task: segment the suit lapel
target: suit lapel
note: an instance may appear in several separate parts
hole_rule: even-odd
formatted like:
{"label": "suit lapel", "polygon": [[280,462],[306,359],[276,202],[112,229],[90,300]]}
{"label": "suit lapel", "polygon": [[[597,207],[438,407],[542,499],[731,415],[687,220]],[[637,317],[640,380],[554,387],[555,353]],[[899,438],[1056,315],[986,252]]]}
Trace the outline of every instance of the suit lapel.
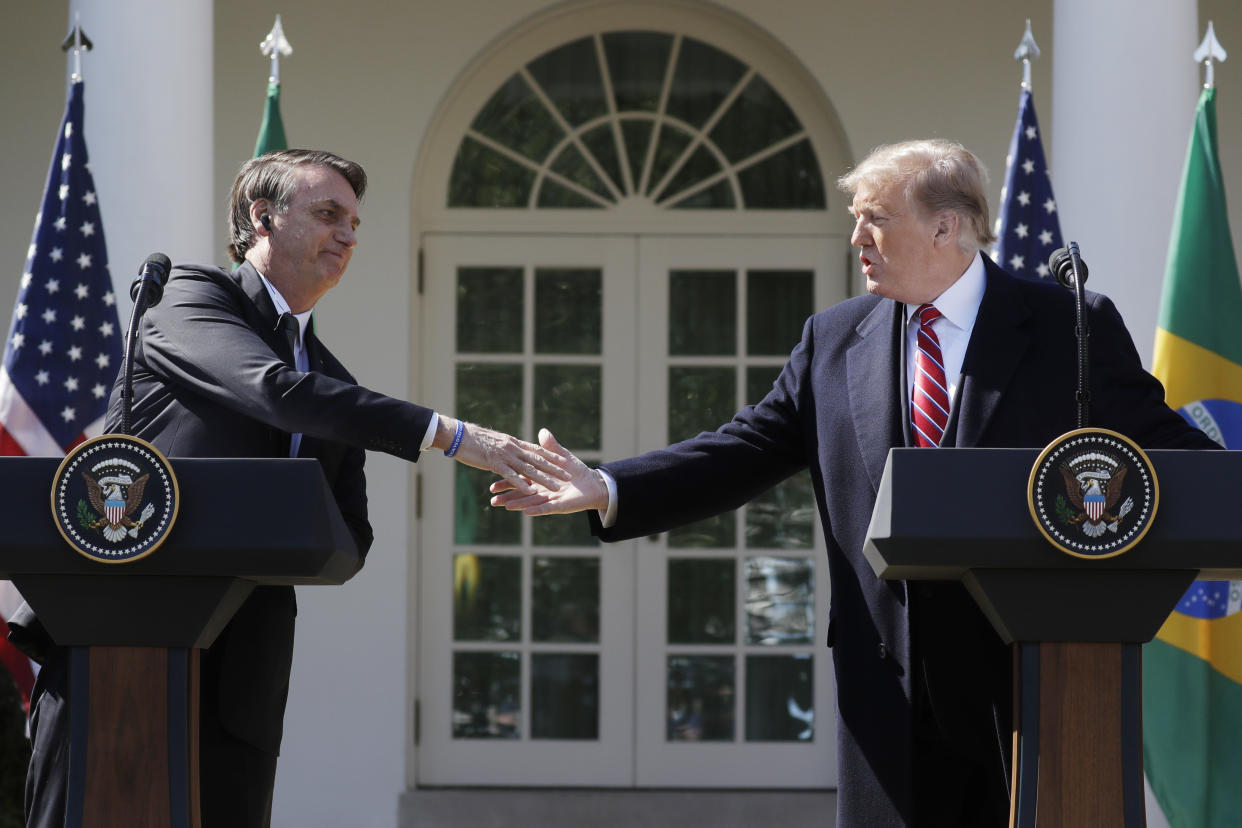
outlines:
{"label": "suit lapel", "polygon": [[901,443],[901,412],[898,397],[900,361],[899,342],[901,323],[901,306],[895,302],[883,299],[859,325],[856,330],[857,340],[847,349],[846,360],[849,406],[860,451],[873,485],[878,489],[889,449]]}
{"label": "suit lapel", "polygon": [[954,445],[958,447],[972,447],[977,445],[993,416],[1007,388],[1031,343],[1031,337],[1023,328],[1031,313],[1009,275],[1000,270],[988,257],[984,256],[986,283],[984,294],[963,362],[962,382],[959,398],[960,411]]}
{"label": "suit lapel", "polygon": [[292,348],[286,335],[281,326],[281,317],[277,312],[267,289],[255,268],[247,261],[238,267],[233,276],[258,313],[258,321],[254,328],[264,339],[277,355],[291,367],[294,363]]}

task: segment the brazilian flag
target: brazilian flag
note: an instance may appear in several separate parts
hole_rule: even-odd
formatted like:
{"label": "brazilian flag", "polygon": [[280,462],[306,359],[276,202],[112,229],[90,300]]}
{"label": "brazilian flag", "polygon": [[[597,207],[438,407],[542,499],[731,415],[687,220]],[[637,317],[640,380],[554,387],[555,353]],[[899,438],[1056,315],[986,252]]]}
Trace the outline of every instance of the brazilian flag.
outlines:
{"label": "brazilian flag", "polygon": [[[1194,583],[1143,654],[1144,761],[1149,783],[1172,828],[1206,828],[1242,825],[1242,581],[1202,581]],[[1229,228],[1217,142],[1215,89],[1206,89],[1199,100],[1171,236],[1152,372],[1164,383],[1168,404],[1227,448],[1242,449],[1242,291]]]}

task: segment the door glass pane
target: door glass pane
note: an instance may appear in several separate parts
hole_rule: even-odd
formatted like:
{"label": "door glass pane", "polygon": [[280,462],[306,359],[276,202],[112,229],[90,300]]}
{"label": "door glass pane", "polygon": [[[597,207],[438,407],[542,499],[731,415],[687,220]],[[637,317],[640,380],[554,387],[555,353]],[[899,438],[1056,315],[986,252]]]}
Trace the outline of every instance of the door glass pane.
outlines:
{"label": "door glass pane", "polygon": [[535,352],[542,354],[599,354],[601,345],[602,313],[602,274],[599,268],[541,268],[535,270]]}
{"label": "door glass pane", "polygon": [[465,553],[454,555],[454,639],[460,641],[517,641],[521,639],[521,558],[514,556],[479,555]]}
{"label": "door glass pane", "polygon": [[753,355],[787,356],[797,344],[806,319],[813,313],[813,274],[809,271],[751,270],[747,275],[747,354]]}
{"label": "door glass pane", "polygon": [[812,643],[814,624],[814,601],[813,562],[805,558],[761,557],[748,557],[745,562],[747,582],[745,604],[745,643],[749,645],[802,645]]}
{"label": "door glass pane", "polygon": [[521,513],[494,508],[489,505],[488,487],[498,478],[489,471],[476,469],[457,463],[455,467],[454,542],[458,545],[501,545],[510,546],[519,544],[521,539]]}
{"label": "door glass pane", "polygon": [[624,180],[621,173],[615,133],[612,123],[605,123],[586,132],[582,136],[583,143],[600,164],[618,190],[624,192]]}
{"label": "door glass pane", "polygon": [[734,192],[729,180],[725,179],[705,189],[699,191],[672,204],[672,207],[680,209],[720,209],[731,208],[735,206]]}
{"label": "door glass pane", "polygon": [[666,735],[667,741],[733,741],[734,727],[736,694],[735,661],[733,656],[694,656],[668,656]]}
{"label": "door glass pane", "polygon": [[691,141],[691,136],[687,133],[672,126],[668,123],[664,123],[657,128],[657,143],[648,182],[648,193],[653,188],[658,185],[670,168],[680,157]]}
{"label": "door glass pane", "polygon": [[719,49],[689,37],[682,41],[675,74],[667,105],[667,112],[694,127],[702,127],[736,85],[746,70],[745,65]]}
{"label": "door glass pane", "polygon": [[750,655],[746,657],[746,741],[811,741],[814,735],[813,656],[807,652],[788,655]]}
{"label": "door glass pane", "polygon": [[537,557],[532,560],[532,640],[540,642],[578,643],[599,641],[600,606],[600,562],[598,557]]}
{"label": "door glass pane", "polygon": [[665,188],[660,198],[674,197],[681,191],[713,175],[722,169],[719,161],[714,154],[709,151],[706,146],[700,145],[690,156],[682,166],[669,184]]}
{"label": "door glass pane", "polygon": [[580,514],[570,515],[545,516],[531,522],[532,542],[535,546],[568,547],[595,547],[600,545],[600,540],[591,534],[588,522]]}
{"label": "door glass pane", "polygon": [[551,165],[551,169],[571,181],[603,197],[609,197],[609,191],[586,160],[573,144],[568,144]]}
{"label": "door glass pane", "polygon": [[574,446],[574,452],[596,450],[601,447],[601,367],[597,365],[537,365],[534,370],[535,386],[534,410],[535,422],[552,430],[563,446]]}
{"label": "door glass pane", "polygon": [[593,38],[586,37],[557,48],[528,64],[528,70],[570,125],[574,127],[608,112]]}
{"label": "door glass pane", "polygon": [[735,355],[737,351],[736,272],[728,270],[672,270],[669,279],[669,356],[700,355]]}
{"label": "door glass pane", "polygon": [[809,549],[813,546],[814,520],[816,511],[812,486],[808,472],[802,471],[753,499],[746,508],[745,531],[747,548],[794,549]]}
{"label": "door glass pane", "polygon": [[545,208],[555,208],[559,207],[574,208],[603,208],[602,204],[586,197],[548,178],[544,178],[541,183],[537,200],[537,206]]}
{"label": "door glass pane", "polygon": [[521,351],[523,338],[523,273],[521,268],[509,267],[460,267],[458,271],[457,294],[457,351],[465,353],[512,353]]}
{"label": "door glass pane", "polygon": [[536,175],[534,170],[494,150],[471,137],[466,135],[459,148],[453,166],[447,202],[449,207],[512,208],[524,208],[529,205],[531,189]]}
{"label": "door glass pane", "polygon": [[522,388],[523,366],[519,364],[507,364],[464,362],[458,364],[456,374],[457,389],[456,416],[510,434],[520,433],[522,426]]}
{"label": "door glass pane", "polygon": [[540,164],[564,133],[551,114],[520,75],[514,74],[502,85],[477,115],[472,125],[474,130]]}
{"label": "door glass pane", "polygon": [[671,366],[669,370],[669,443],[690,438],[703,431],[709,431],[730,420],[736,412],[736,370],[730,367],[705,367]]}
{"label": "door glass pane", "polygon": [[602,35],[617,111],[656,111],[668,66],[673,37],[667,34],[651,32],[613,32]]}
{"label": "door glass pane", "polygon": [[674,558],[668,561],[667,640],[672,644],[711,643],[734,644],[736,636],[735,611],[737,597],[735,560],[731,559]]}
{"label": "door glass pane", "polygon": [[809,140],[804,140],[740,171],[738,176],[747,208],[794,209],[824,209],[826,205],[824,189],[818,163]]}
{"label": "door glass pane", "polygon": [[640,187],[642,174],[646,161],[647,152],[653,129],[654,122],[647,120],[623,120],[621,126],[626,155],[630,167],[633,183],[636,190]]}
{"label": "door glass pane", "polygon": [[532,656],[531,733],[533,739],[561,739],[594,740],[599,737],[599,655],[592,654],[536,654]]}
{"label": "door glass pane", "polygon": [[762,77],[755,74],[712,130],[711,138],[731,162],[738,162],[800,131],[801,124],[785,102]]}
{"label": "door glass pane", "polygon": [[454,739],[520,739],[520,655],[515,652],[455,652],[453,656],[453,699],[452,730]]}

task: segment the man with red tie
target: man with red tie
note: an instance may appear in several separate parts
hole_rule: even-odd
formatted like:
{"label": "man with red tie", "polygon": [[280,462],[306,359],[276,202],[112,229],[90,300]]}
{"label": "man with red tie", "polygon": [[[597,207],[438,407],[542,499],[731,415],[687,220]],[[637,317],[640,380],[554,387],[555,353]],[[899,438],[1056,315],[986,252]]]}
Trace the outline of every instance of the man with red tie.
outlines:
{"label": "man with red tie", "polygon": [[[901,446],[1041,447],[1076,426],[1076,350],[1073,295],[1056,285],[1011,278],[980,251],[993,241],[985,192],[987,174],[976,156],[952,141],[924,140],[879,147],[838,183],[852,197],[853,235],[869,292],[813,315],[770,393],[717,430],[648,454],[591,469],[569,456],[570,483],[524,495],[499,482],[492,503],[536,515],[588,510],[593,529],[606,542],[656,533],[740,506],[792,474],[809,467],[825,534],[831,589],[827,642],[833,649],[837,692],[838,826],[999,826],[1008,822],[1012,706],[1011,654],[960,583],[881,581],[863,556],[864,541],[888,451]],[[1216,445],[1165,405],[1162,386],[1146,372],[1116,309],[1106,297],[1089,293],[1091,424],[1124,433],[1147,448],[1211,448]],[[544,431],[540,442],[559,451],[554,436]]]}

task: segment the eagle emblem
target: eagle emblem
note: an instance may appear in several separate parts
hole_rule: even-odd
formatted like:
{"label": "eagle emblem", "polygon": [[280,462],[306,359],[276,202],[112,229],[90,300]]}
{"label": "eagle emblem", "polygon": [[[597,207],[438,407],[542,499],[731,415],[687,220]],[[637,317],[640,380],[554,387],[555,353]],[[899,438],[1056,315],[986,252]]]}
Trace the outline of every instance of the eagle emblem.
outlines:
{"label": "eagle emblem", "polygon": [[1064,521],[1073,525],[1080,525],[1084,534],[1091,538],[1097,538],[1108,532],[1116,533],[1121,520],[1134,506],[1133,497],[1127,497],[1118,508],[1128,467],[1110,453],[1095,451],[1076,455],[1059,466],[1064,481],[1069,502],[1076,511],[1067,508],[1062,516]]}
{"label": "eagle emblem", "polygon": [[103,517],[88,518],[87,529],[101,529],[104,537],[114,543],[123,540],[127,535],[135,539],[142,526],[154,512],[154,506],[148,502],[135,521],[133,516],[140,506],[149,474],[143,474],[135,479],[126,471],[111,471],[94,479],[85,469],[81,474],[86,483],[89,504]]}
{"label": "eagle emblem", "polygon": [[180,497],[176,477],[167,459],[152,445],[136,437],[112,434],[84,441],[68,453],[52,480],[52,514],[57,530],[70,547],[93,562],[107,564],[130,563],[146,557],[160,547],[172,531],[178,513]]}

